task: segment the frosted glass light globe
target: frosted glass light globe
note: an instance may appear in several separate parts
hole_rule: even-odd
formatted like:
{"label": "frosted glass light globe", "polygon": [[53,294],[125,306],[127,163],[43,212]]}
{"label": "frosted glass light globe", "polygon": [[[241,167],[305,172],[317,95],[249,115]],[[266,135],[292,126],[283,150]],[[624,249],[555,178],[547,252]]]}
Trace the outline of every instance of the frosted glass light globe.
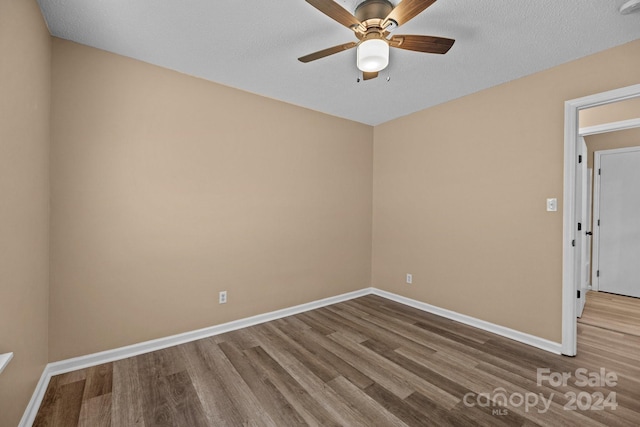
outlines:
{"label": "frosted glass light globe", "polygon": [[389,46],[387,42],[381,39],[372,39],[370,40],[366,40],[358,45],[357,52],[357,68],[364,72],[377,72],[383,69],[388,65],[389,59]]}

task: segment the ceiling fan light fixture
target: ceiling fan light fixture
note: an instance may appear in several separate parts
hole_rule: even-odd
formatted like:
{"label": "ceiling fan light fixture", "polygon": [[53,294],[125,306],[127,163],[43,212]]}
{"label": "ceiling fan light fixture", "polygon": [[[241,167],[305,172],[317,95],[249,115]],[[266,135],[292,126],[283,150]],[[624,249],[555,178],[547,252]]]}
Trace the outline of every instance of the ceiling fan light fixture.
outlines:
{"label": "ceiling fan light fixture", "polygon": [[364,72],[377,72],[386,68],[389,62],[389,44],[382,39],[377,38],[363,41],[357,46],[357,68]]}

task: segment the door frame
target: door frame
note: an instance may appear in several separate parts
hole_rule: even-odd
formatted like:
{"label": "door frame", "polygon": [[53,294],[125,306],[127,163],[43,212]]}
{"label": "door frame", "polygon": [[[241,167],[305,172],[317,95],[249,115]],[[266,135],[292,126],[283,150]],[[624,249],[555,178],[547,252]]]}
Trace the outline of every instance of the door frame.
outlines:
{"label": "door frame", "polygon": [[[594,227],[593,232],[593,238],[592,275],[592,289],[598,291],[600,287],[597,271],[599,268],[599,257],[600,231],[599,227]],[[602,155],[640,151],[640,146],[633,147],[626,147],[614,149],[602,150],[594,152],[594,170],[600,169]],[[600,175],[597,174],[594,187],[593,208],[593,218],[600,218],[600,202],[601,180]]]}
{"label": "door frame", "polygon": [[589,170],[587,167],[588,159],[588,148],[584,137],[580,136],[578,144],[578,157],[582,156],[582,161],[578,162],[576,174],[577,220],[581,226],[580,233],[576,233],[576,247],[580,248],[580,256],[577,267],[577,289],[578,295],[576,301],[576,317],[581,317],[585,305],[587,289],[585,285],[589,272],[587,272],[585,263],[588,263],[589,257],[586,251],[589,246],[588,243],[589,238],[586,233],[590,226],[588,222],[588,211],[591,206],[588,206]]}
{"label": "door frame", "polygon": [[[563,266],[562,289],[562,354],[575,357],[577,350],[577,334],[576,299],[578,284],[577,266],[580,261],[581,248],[573,247],[576,237],[579,207],[575,205],[577,203],[576,192],[581,189],[576,189],[577,155],[580,132],[579,131],[579,111],[584,109],[640,97],[640,84],[625,87],[571,100],[565,102],[564,141],[563,225]],[[640,120],[631,127],[640,126]],[[609,127],[607,131],[616,130],[613,122],[614,128]],[[620,124],[626,122],[616,122]]]}

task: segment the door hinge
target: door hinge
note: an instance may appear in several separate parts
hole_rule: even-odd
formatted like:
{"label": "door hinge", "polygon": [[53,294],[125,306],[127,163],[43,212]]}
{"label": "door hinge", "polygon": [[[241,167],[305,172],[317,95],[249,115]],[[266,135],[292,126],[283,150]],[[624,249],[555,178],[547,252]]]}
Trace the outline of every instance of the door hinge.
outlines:
{"label": "door hinge", "polygon": [[579,155],[578,158],[578,163],[582,163],[582,155]]}
{"label": "door hinge", "polygon": [[600,219],[597,220],[597,225],[600,226]]}
{"label": "door hinge", "polygon": [[581,295],[581,291],[579,290],[577,290],[577,298],[579,299]]}
{"label": "door hinge", "polygon": [[572,246],[575,247],[576,243],[575,239],[573,240],[572,241]]}
{"label": "door hinge", "polygon": [[581,223],[578,223],[578,225],[577,230],[580,231],[581,231],[582,228]]}
{"label": "door hinge", "polygon": [[600,276],[600,272],[598,269],[597,272],[596,276],[599,277]]}
{"label": "door hinge", "polygon": [[601,168],[599,168],[598,173],[598,175],[601,175]]}

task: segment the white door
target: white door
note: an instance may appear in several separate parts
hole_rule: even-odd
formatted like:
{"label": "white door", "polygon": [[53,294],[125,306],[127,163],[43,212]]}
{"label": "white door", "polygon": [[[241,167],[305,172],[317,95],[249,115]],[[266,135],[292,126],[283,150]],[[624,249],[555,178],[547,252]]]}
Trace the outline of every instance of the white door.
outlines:
{"label": "white door", "polygon": [[596,184],[598,196],[594,201],[596,239],[594,239],[594,260],[595,280],[599,290],[624,295],[640,297],[640,147],[595,152],[596,166]]}
{"label": "white door", "polygon": [[576,257],[576,277],[578,281],[576,301],[576,311],[577,317],[581,317],[584,307],[588,281],[588,254],[586,251],[588,238],[587,231],[588,211],[587,207],[588,199],[587,147],[584,138],[580,137],[580,141],[578,149],[579,162],[576,171],[577,175],[576,184],[577,194],[576,194],[579,210],[576,237],[576,247],[579,252]]}
{"label": "white door", "polygon": [[593,169],[589,168],[587,170],[587,188],[586,221],[585,244],[583,250],[584,257],[583,262],[583,268],[585,280],[583,282],[583,289],[587,290],[591,288],[591,268],[593,223],[592,218],[592,214],[593,176]]}

